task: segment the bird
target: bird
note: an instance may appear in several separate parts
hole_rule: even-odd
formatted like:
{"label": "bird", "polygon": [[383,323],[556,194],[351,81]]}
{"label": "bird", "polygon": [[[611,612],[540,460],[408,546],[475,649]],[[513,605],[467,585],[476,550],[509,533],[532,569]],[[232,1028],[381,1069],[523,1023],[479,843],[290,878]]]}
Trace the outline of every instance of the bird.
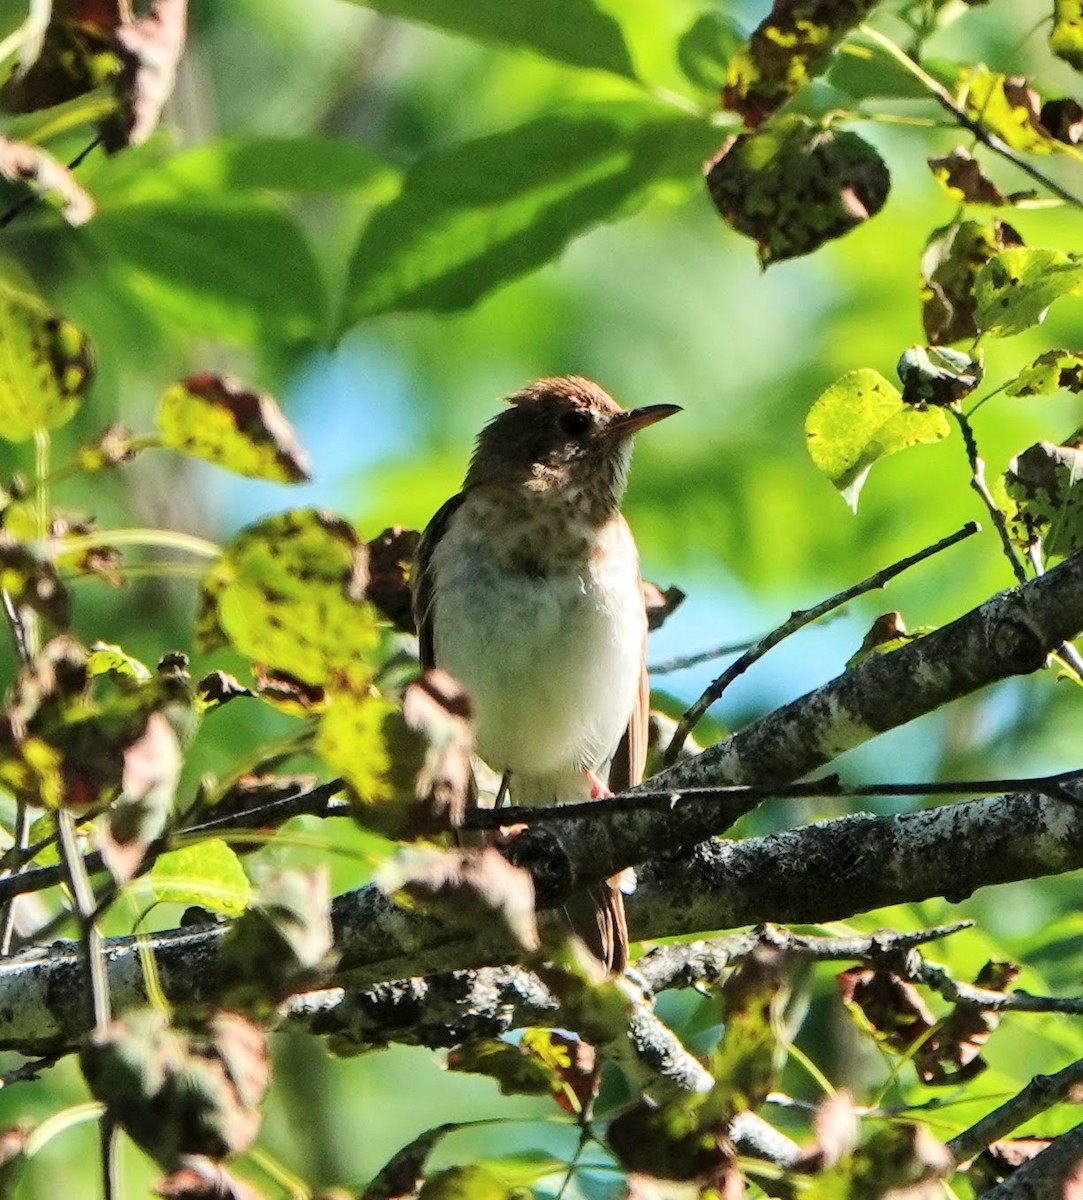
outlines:
{"label": "bird", "polygon": [[[577,375],[537,380],[507,398],[507,405],[480,432],[461,490],[439,509],[421,536],[410,577],[422,668],[444,668],[464,686],[474,706],[476,755],[504,779],[501,787],[516,805],[548,805],[610,795],[641,781],[646,757],[649,707],[646,655],[647,620],[636,542],[620,510],[635,433],[681,410],[672,403],[623,410],[598,384]],[[566,921],[613,975],[627,966],[628,940],[622,893],[613,881],[603,881],[570,895],[563,907]]]}

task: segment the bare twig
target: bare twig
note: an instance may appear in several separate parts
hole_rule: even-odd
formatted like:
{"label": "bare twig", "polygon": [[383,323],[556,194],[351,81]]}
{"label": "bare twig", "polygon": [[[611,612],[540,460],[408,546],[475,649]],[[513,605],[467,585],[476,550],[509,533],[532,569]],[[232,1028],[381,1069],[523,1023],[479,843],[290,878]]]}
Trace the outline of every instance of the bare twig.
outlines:
{"label": "bare twig", "polygon": [[784,785],[729,785],[661,791],[638,790],[596,800],[588,800],[542,808],[514,807],[475,810],[464,824],[464,828],[491,829],[512,825],[543,826],[569,821],[591,820],[602,814],[650,812],[675,813],[683,807],[715,801],[782,799],[897,797],[939,795],[975,796],[1009,792],[1034,792],[1083,807],[1083,795],[1077,795],[1072,786],[1083,782],[1083,769],[1048,776],[908,783],[887,783],[844,786],[835,775]]}
{"label": "bare twig", "polygon": [[890,39],[871,26],[862,24],[859,31],[880,46],[921,83],[961,127],[965,128],[982,144],[1012,164],[1062,201],[1077,208],[1083,208],[1083,200],[1035,167],[959,105],[949,91]]}
{"label": "bare twig", "polygon": [[948,1142],[947,1147],[956,1163],[966,1163],[992,1143],[1004,1137],[1032,1118],[1061,1102],[1083,1083],[1083,1058],[1052,1075],[1038,1075],[1016,1095]]}
{"label": "bare twig", "polygon": [[720,646],[690,655],[680,656],[649,666],[649,673],[653,675],[662,675],[677,672],[719,658],[741,653],[750,649],[756,643],[746,640],[741,642]]}
{"label": "bare twig", "polygon": [[72,894],[80,930],[80,943],[85,976],[89,986],[86,993],[90,1029],[102,1033],[109,1024],[111,1009],[102,938],[95,919],[97,904],[90,885],[85,863],[76,841],[74,823],[69,809],[62,807],[55,813],[61,853],[61,860]]}
{"label": "bare twig", "polygon": [[959,425],[971,471],[971,487],[980,497],[988,512],[1002,544],[1002,548],[1018,583],[1025,583],[1027,576],[1008,532],[1005,516],[992,495],[985,480],[985,464],[979,453],[973,431],[968,418],[959,407],[953,406],[950,410]]}
{"label": "bare twig", "polygon": [[800,629],[860,595],[882,587],[907,569],[975,534],[981,528],[974,522],[970,522],[955,533],[922,550],[878,571],[864,580],[808,609],[795,611],[787,620],[766,635],[748,650],[706,689],[699,699],[683,714],[663,757],[663,764],[668,767],[674,763],[686,738],[708,709],[719,699],[730,684],[773,647]]}

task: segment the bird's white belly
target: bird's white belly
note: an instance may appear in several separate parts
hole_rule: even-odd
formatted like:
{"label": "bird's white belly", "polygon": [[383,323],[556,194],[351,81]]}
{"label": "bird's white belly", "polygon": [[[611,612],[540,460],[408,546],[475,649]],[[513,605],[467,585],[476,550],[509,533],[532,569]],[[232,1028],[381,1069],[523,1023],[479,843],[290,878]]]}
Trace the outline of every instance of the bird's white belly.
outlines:
{"label": "bird's white belly", "polygon": [[[512,770],[513,801],[537,803],[559,798],[544,792],[559,788],[566,791],[573,779],[582,792],[582,770],[607,766],[627,726],[640,683],[645,617],[635,553],[622,555],[619,566],[601,567],[599,555],[582,565],[582,570],[550,573],[539,578],[499,569],[477,543],[465,544],[450,531],[435,553],[442,557],[433,617],[435,660],[464,684],[475,705],[477,753],[496,771]],[[622,525],[617,536],[631,539]]]}

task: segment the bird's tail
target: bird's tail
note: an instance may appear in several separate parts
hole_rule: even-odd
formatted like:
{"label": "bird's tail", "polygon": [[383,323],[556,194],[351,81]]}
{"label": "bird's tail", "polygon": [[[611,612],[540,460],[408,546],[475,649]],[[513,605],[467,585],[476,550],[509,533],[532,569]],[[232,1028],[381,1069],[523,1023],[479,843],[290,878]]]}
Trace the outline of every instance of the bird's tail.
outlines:
{"label": "bird's tail", "polygon": [[573,893],[563,907],[563,912],[573,932],[581,938],[593,955],[600,960],[611,974],[622,975],[628,964],[628,934],[623,894],[614,884],[604,881]]}

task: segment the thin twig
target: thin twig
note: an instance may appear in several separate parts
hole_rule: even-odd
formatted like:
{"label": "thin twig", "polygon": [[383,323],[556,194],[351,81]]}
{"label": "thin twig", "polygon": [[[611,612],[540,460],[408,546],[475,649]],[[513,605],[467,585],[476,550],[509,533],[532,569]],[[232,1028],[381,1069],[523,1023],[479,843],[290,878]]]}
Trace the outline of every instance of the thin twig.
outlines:
{"label": "thin twig", "polygon": [[788,619],[757,642],[708,687],[697,701],[683,714],[663,757],[663,766],[670,766],[676,759],[688,735],[711,706],[719,699],[730,684],[773,647],[800,629],[860,595],[885,586],[891,580],[911,567],[933,556],[978,532],[981,527],[975,522],[968,522],[961,529],[933,544],[884,568],[856,584],[808,609],[793,612]]}
{"label": "thin twig", "polygon": [[858,27],[861,33],[878,44],[926,87],[930,93],[951,115],[958,124],[967,130],[983,145],[1009,162],[1064,202],[1078,208],[1083,208],[1083,201],[1018,154],[1008,145],[959,105],[949,91],[890,39],[870,26],[864,24]]}
{"label": "thin twig", "polygon": [[973,1158],[992,1143],[1001,1139],[1029,1120],[1064,1100],[1083,1083],[1083,1059],[1079,1059],[1055,1074],[1035,1076],[1019,1093],[989,1113],[974,1125],[949,1141],[946,1146],[956,1163],[964,1163]]}
{"label": "thin twig", "polygon": [[544,825],[548,822],[591,819],[600,812],[619,813],[660,810],[671,811],[687,802],[738,797],[750,799],[857,798],[941,795],[990,795],[1004,793],[1036,793],[1077,805],[1083,804],[1083,800],[1068,789],[1083,780],[1083,769],[1046,776],[932,782],[875,784],[844,786],[836,774],[791,784],[749,785],[720,785],[688,789],[655,791],[641,790],[604,798],[543,807],[509,807],[501,810],[479,809],[470,815],[463,828],[488,829],[514,825]]}
{"label": "thin twig", "polygon": [[[322,817],[347,816],[353,811],[348,801],[338,801],[332,798],[344,787],[342,780],[336,779],[298,795],[281,799],[166,834],[148,844],[140,871],[145,871],[162,854],[176,846],[178,837],[189,839],[220,836],[236,831],[279,824],[294,816],[307,815]],[[17,878],[0,879],[0,903],[15,895],[43,890],[62,881],[66,877],[59,863],[26,871]],[[81,859],[87,873],[96,874],[105,868],[100,852],[95,851]],[[47,840],[29,849],[34,853],[48,844]]]}
{"label": "thin twig", "polygon": [[720,646],[690,655],[678,656],[647,667],[651,675],[662,675],[677,672],[703,663],[749,650],[756,643],[748,640]]}

